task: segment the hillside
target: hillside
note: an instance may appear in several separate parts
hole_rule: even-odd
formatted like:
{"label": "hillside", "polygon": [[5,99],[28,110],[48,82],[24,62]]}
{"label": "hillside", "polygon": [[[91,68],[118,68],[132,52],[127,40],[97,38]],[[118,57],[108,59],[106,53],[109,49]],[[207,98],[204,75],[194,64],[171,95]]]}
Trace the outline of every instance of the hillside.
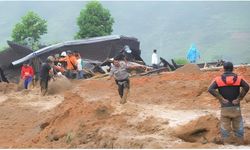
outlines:
{"label": "hillside", "polygon": [[[19,86],[15,84],[8,84],[0,83],[0,148],[105,148],[229,148],[250,148],[250,111],[249,113],[250,103],[250,94],[248,93],[246,97],[242,102],[242,113],[244,118],[245,132],[245,145],[238,146],[232,145],[224,145],[220,144],[219,128],[219,122],[220,110],[218,101],[207,92],[207,88],[213,78],[221,73],[221,71],[203,72],[190,65],[174,72],[167,72],[156,75],[141,77],[135,77],[131,78],[131,87],[127,103],[122,106],[119,102],[119,97],[117,91],[117,86],[113,80],[106,80],[106,78],[71,81],[64,79],[57,78],[56,81],[51,81],[49,85],[50,89],[49,95],[45,96],[40,96],[38,86],[29,90],[21,90]],[[238,74],[243,75],[248,82],[250,81],[250,68],[241,67],[235,70]]]}
{"label": "hillside", "polygon": [[[249,52],[250,46],[249,42],[250,38],[250,2],[246,1],[236,2],[217,1],[207,2],[201,2],[197,1],[193,2],[169,1],[161,1],[157,2],[149,1],[125,1],[114,2],[102,1],[102,4],[109,9],[115,21],[113,34],[132,36],[136,37],[141,41],[142,57],[150,64],[151,54],[154,48],[158,49],[159,55],[167,59],[185,57],[186,52],[190,45],[194,42],[200,50],[202,55],[202,61],[216,60],[222,58],[233,61],[236,63],[250,62],[250,56],[245,54]],[[42,37],[43,43],[53,43],[66,40],[71,40],[77,30],[76,20],[80,11],[86,3],[86,1],[77,1],[73,2],[69,1],[58,2],[14,1],[12,2],[2,1],[0,3],[1,8],[0,13],[0,45],[5,46],[6,40],[10,38],[11,31],[13,27],[28,10],[32,10],[38,13],[39,15],[48,20],[48,34]]]}

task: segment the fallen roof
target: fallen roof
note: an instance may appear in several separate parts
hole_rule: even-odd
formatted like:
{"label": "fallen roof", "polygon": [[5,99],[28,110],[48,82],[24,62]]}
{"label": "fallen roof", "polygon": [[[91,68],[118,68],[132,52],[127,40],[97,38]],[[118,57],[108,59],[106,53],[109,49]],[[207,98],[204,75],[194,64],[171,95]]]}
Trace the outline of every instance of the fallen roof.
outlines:
{"label": "fallen roof", "polygon": [[[55,53],[59,53],[68,49],[73,50],[78,50],[83,57],[82,58],[95,60],[102,61],[117,54],[124,45],[129,45],[132,51],[132,53],[138,54],[140,58],[139,42],[136,38],[117,35],[108,35],[110,36],[106,36],[91,38],[78,40],[68,41],[45,47],[34,52],[24,57],[13,62],[12,63],[14,66],[22,63],[37,56],[45,55],[44,56],[45,59],[48,55],[51,55]],[[117,40],[121,40],[124,42],[113,43],[115,42],[112,42]]]}
{"label": "fallen roof", "polygon": [[10,65],[12,61],[19,59],[33,52],[31,49],[25,46],[20,45],[10,41],[7,41],[7,42],[10,47],[5,49],[4,51],[0,52],[0,61],[1,59],[0,65],[4,68],[8,67]]}

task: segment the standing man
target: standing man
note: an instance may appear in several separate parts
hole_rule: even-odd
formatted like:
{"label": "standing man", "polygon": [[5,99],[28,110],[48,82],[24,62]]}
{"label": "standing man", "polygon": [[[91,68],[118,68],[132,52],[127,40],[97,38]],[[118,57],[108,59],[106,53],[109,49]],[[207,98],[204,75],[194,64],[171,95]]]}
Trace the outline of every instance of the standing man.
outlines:
{"label": "standing man", "polygon": [[47,59],[45,63],[43,63],[40,71],[40,84],[41,92],[43,96],[47,93],[48,87],[48,83],[50,79],[53,74],[52,66],[53,62],[51,59]]}
{"label": "standing man", "polygon": [[247,82],[240,76],[236,75],[238,74],[233,73],[233,64],[230,62],[226,62],[223,64],[224,72],[221,76],[216,77],[212,83],[209,88],[209,93],[216,97],[219,101],[221,105],[221,113],[220,124],[221,136],[224,143],[231,143],[230,138],[230,133],[233,132],[237,140],[235,142],[238,144],[243,144],[244,140],[244,129],[240,106],[240,101],[242,100],[249,90],[249,86]]}
{"label": "standing man", "polygon": [[158,61],[157,50],[155,49],[153,50],[152,59],[152,65],[154,69],[158,69]]}
{"label": "standing man", "polygon": [[82,59],[80,54],[79,54],[76,56],[77,60],[77,79],[83,79],[84,77],[84,73],[83,68],[85,64],[84,63]]}
{"label": "standing man", "polygon": [[188,59],[190,63],[196,63],[197,59],[200,59],[200,53],[198,49],[196,48],[195,44],[192,44],[187,54],[187,59]]}
{"label": "standing man", "polygon": [[24,88],[27,89],[28,89],[29,84],[31,83],[33,78],[34,74],[33,68],[27,63],[29,62],[24,62],[24,63],[21,69],[21,79],[24,80]]}

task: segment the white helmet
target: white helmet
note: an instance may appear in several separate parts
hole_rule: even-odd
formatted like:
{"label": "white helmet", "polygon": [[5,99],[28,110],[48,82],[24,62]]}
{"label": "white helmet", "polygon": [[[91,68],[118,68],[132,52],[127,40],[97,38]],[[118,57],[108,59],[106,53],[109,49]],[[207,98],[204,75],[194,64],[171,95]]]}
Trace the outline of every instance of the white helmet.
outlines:
{"label": "white helmet", "polygon": [[61,56],[62,56],[66,57],[67,55],[65,51],[64,50],[61,54]]}
{"label": "white helmet", "polygon": [[125,45],[124,48],[127,53],[131,53],[132,52],[129,46],[127,45]]}

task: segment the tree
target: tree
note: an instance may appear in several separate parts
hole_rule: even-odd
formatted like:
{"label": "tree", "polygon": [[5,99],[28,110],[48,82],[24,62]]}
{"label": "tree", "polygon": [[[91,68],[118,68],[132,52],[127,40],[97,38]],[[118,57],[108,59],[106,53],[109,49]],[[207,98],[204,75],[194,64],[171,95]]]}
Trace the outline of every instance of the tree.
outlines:
{"label": "tree", "polygon": [[111,15],[108,9],[103,8],[103,7],[100,2],[96,1],[92,1],[88,3],[87,2],[86,8],[81,10],[80,15],[77,19],[77,25],[79,26],[79,30],[76,35],[75,38],[78,39],[92,37],[109,35],[111,34],[113,30],[112,27],[114,20],[111,16]]}
{"label": "tree", "polygon": [[46,20],[39,17],[39,15],[31,11],[21,18],[21,22],[16,24],[12,32],[12,35],[13,41],[23,45],[26,45],[31,46],[32,49],[38,49],[38,46],[41,35],[47,33],[47,22]]}

